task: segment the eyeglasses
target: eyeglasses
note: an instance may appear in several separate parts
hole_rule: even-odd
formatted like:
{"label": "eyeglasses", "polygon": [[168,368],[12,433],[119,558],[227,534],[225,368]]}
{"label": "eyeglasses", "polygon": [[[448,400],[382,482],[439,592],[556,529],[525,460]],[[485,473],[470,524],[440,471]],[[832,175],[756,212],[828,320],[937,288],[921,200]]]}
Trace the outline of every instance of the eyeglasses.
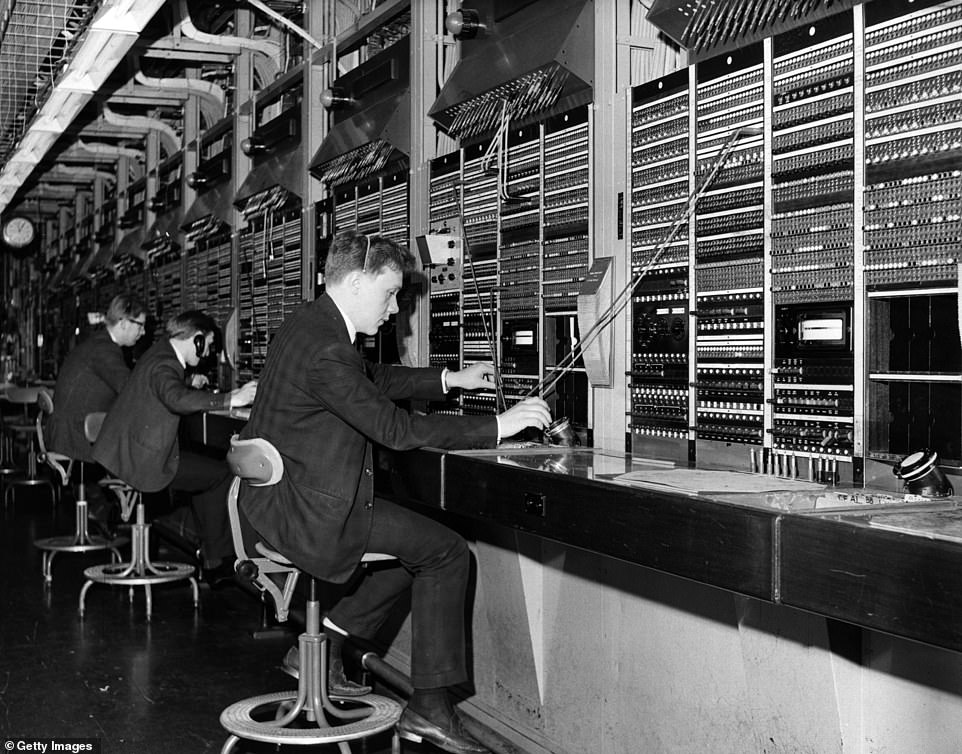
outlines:
{"label": "eyeglasses", "polygon": [[129,322],[137,326],[141,329],[145,329],[146,321],[147,320],[141,321],[128,317],[123,318]]}

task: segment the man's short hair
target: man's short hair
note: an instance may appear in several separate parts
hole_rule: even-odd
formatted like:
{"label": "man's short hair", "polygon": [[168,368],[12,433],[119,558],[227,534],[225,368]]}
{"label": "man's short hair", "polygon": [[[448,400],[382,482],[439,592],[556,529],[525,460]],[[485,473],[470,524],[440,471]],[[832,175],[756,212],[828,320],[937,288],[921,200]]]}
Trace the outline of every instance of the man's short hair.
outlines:
{"label": "man's short hair", "polygon": [[114,326],[124,319],[127,318],[135,319],[145,314],[146,308],[140,299],[127,294],[119,294],[112,299],[104,316],[105,321],[108,326]]}
{"label": "man's short hair", "polygon": [[402,273],[414,268],[414,258],[404,247],[389,239],[376,235],[365,235],[352,230],[345,230],[336,235],[329,250],[325,267],[325,279],[329,282],[337,282],[358,269],[375,275],[387,267]]}
{"label": "man's short hair", "polygon": [[203,311],[195,310],[188,310],[172,317],[166,322],[166,330],[169,338],[184,340],[192,337],[199,332],[205,334],[218,332],[215,320]]}

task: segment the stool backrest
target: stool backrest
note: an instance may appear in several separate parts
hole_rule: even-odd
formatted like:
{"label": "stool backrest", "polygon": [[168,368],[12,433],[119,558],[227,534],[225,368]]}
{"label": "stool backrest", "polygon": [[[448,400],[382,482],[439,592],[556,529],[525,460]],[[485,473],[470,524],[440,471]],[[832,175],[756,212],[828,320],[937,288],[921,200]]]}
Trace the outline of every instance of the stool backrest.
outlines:
{"label": "stool backrest", "polygon": [[282,457],[275,447],[267,440],[260,438],[242,440],[235,435],[231,438],[230,447],[227,456],[227,462],[233,474],[253,486],[268,486],[276,484],[282,477],[284,470]]}
{"label": "stool backrest", "polygon": [[[54,411],[54,405],[52,397],[47,390],[41,389],[37,395],[37,402],[39,410],[36,417],[36,430],[37,440],[40,452],[40,458],[53,470],[58,473],[64,486],[68,486],[72,461],[65,456],[49,452],[45,443],[43,428],[44,423]],[[61,461],[65,461],[69,464],[65,467]]]}
{"label": "stool backrest", "polygon": [[54,404],[52,395],[45,389],[42,388],[38,390],[36,399],[40,412],[48,416],[54,412]]}
{"label": "stool backrest", "polygon": [[107,413],[105,412],[94,412],[86,415],[84,421],[84,431],[88,442],[92,443],[96,441]]}

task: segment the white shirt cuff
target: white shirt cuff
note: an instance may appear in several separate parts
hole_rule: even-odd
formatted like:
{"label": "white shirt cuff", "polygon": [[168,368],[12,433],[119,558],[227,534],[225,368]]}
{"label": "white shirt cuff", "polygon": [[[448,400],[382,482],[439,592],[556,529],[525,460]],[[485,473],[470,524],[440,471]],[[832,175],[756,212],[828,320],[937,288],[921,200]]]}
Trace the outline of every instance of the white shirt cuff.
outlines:
{"label": "white shirt cuff", "polygon": [[449,371],[446,367],[442,369],[441,376],[441,384],[443,393],[446,394],[449,392],[449,388],[448,384],[447,377]]}

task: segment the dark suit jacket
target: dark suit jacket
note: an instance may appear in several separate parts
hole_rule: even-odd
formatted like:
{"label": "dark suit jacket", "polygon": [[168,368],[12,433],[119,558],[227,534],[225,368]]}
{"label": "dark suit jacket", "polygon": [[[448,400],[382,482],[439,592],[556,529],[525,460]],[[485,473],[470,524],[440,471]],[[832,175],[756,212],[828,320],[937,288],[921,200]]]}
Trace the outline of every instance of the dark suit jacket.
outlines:
{"label": "dark suit jacket", "polygon": [[127,383],[109,411],[93,449],[94,459],[119,478],[143,492],[154,492],[165,488],[175,476],[179,461],[178,433],[180,416],[200,411],[229,408],[230,393],[216,394],[190,388],[184,382],[185,370],[167,338],[152,345],[139,359]]}
{"label": "dark suit jacket", "polygon": [[286,471],[280,483],[268,488],[244,488],[240,502],[243,513],[267,543],[307,571],[327,581],[342,582],[351,576],[367,546],[374,507],[372,442],[400,450],[426,446],[450,448],[493,447],[497,441],[497,420],[492,416],[414,415],[396,406],[393,400],[406,398],[441,399],[440,370],[379,365],[365,361],[350,340],[345,320],[327,294],[297,309],[283,323],[270,344],[250,419],[240,435],[265,438],[275,445],[283,457]]}
{"label": "dark suit jacket", "polygon": [[121,347],[112,340],[106,329],[96,331],[69,353],[60,370],[54,391],[55,410],[44,426],[45,444],[49,449],[75,459],[92,462],[91,446],[84,434],[84,420],[87,413],[107,411],[127,381],[130,373],[124,359]]}

